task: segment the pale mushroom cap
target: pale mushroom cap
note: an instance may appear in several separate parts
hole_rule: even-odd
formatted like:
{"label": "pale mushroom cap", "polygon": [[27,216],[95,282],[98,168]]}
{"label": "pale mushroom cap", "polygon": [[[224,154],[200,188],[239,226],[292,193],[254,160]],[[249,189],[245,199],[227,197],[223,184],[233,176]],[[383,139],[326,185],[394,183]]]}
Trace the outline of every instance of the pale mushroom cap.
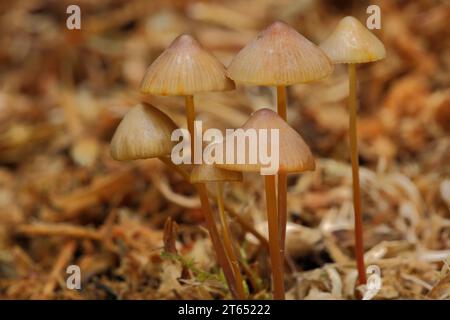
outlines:
{"label": "pale mushroom cap", "polygon": [[225,68],[219,60],[206,50],[192,37],[184,34],[176,38],[172,43],[150,66],[147,70],[141,85],[141,92],[156,95],[187,96],[198,92],[213,91],[220,91],[231,90],[235,88],[234,82],[226,76]]}
{"label": "pale mushroom cap", "polygon": [[174,130],[178,128],[176,125],[167,115],[151,105],[141,103],[129,110],[118,126],[111,141],[111,155],[116,160],[128,160],[145,159],[165,156],[170,155],[175,142],[171,142],[171,135]]}
{"label": "pale mushroom cap", "polygon": [[348,16],[341,20],[336,28],[331,34],[320,46],[334,63],[365,63],[379,60],[385,58],[386,54],[385,48],[382,42],[354,17]]}
{"label": "pale mushroom cap", "polygon": [[331,62],[323,51],[291,27],[283,22],[276,21],[264,30],[255,38],[244,47],[233,59],[227,70],[229,77],[238,82],[259,85],[268,85],[272,86],[283,85],[289,85],[299,83],[304,83],[319,80],[326,77],[332,73],[333,69]]}
{"label": "pale mushroom cap", "polygon": [[[276,113],[270,109],[264,108],[253,113],[241,129],[245,131],[248,129],[256,129],[256,132],[260,132],[259,129],[268,129],[267,134],[268,140],[266,140],[268,153],[270,153],[271,147],[271,134],[270,129],[279,129],[279,167],[278,171],[288,173],[301,172],[315,169],[315,162],[309,147],[298,133],[291,127]],[[267,164],[262,163],[259,156],[255,164],[251,164],[249,160],[249,152],[254,150],[247,138],[245,145],[245,163],[241,164],[236,163],[232,164],[227,163],[223,164],[216,164],[217,167],[229,170],[248,172],[261,172],[261,168],[267,168]],[[235,152],[234,159],[237,160],[237,149],[235,146]],[[272,157],[277,155],[268,154]],[[259,133],[259,137],[263,136]]]}
{"label": "pale mushroom cap", "polygon": [[192,183],[214,182],[229,181],[242,181],[243,177],[241,172],[221,169],[212,165],[203,164],[201,165],[196,165],[193,169],[191,173],[190,179]]}

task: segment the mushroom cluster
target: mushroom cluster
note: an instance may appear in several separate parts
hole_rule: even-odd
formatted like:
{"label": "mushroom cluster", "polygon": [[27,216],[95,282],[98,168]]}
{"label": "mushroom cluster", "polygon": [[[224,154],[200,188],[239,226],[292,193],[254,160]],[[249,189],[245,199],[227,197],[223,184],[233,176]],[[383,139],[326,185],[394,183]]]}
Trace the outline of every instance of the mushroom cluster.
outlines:
{"label": "mushroom cluster", "polygon": [[[189,35],[180,35],[148,68],[141,85],[141,90],[143,94],[170,96],[183,96],[185,100],[187,127],[190,137],[190,159],[194,160],[195,136],[203,134],[195,129],[195,116],[194,94],[201,92],[233,90],[235,86],[234,81],[245,84],[276,87],[277,97],[277,113],[267,108],[260,109],[253,113],[240,130],[277,130],[278,134],[276,141],[267,135],[265,145],[277,145],[278,168],[276,172],[264,175],[266,203],[269,237],[269,249],[273,299],[285,299],[284,279],[284,252],[287,218],[287,174],[315,170],[314,158],[311,151],[299,133],[287,124],[287,105],[286,86],[294,84],[316,81],[326,78],[333,72],[333,63],[347,63],[349,67],[349,104],[350,124],[349,129],[353,175],[356,257],[360,283],[365,283],[365,273],[363,256],[361,208],[359,190],[358,161],[356,129],[356,79],[355,64],[378,60],[386,56],[383,44],[353,17],[345,17],[339,24],[336,29],[325,42],[318,47],[284,22],[274,22],[251,41],[236,55],[227,69],[214,56]],[[246,299],[250,296],[242,273],[243,265],[242,258],[230,231],[227,215],[228,211],[224,199],[223,184],[232,181],[241,181],[244,172],[260,172],[264,164],[260,160],[250,163],[248,157],[244,157],[245,162],[233,163],[199,164],[186,168],[173,163],[170,157],[174,143],[171,139],[172,134],[178,127],[167,115],[152,105],[141,103],[131,109],[120,122],[111,142],[111,156],[117,160],[128,160],[158,158],[194,185],[201,201],[202,210],[215,252],[232,297],[236,299]],[[220,220],[220,232],[210,202],[215,197]],[[216,191],[213,195],[205,186],[211,183],[215,183]],[[249,144],[244,144],[244,152],[247,156],[252,151]],[[228,152],[238,152],[234,150],[222,148]]]}

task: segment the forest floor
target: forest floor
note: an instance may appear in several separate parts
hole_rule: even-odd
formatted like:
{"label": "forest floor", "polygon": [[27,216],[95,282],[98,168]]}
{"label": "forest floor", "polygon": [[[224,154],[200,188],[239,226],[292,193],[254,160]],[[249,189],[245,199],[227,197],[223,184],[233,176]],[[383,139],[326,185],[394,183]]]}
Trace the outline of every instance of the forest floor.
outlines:
{"label": "forest floor", "polygon": [[[216,262],[193,187],[157,160],[118,162],[111,159],[108,146],[114,130],[126,111],[140,101],[148,101],[170,115],[178,125],[185,126],[183,99],[175,97],[152,97],[139,95],[139,84],[147,67],[178,34],[190,33],[227,65],[239,49],[275,19],[283,19],[316,44],[323,40],[343,16],[353,15],[365,22],[367,2],[358,0],[353,7],[334,1],[231,0],[215,3],[188,1],[82,1],[82,31],[69,31],[65,27],[67,1],[19,0],[0,4],[0,244],[0,299],[226,299],[231,297]],[[366,264],[380,267],[382,286],[375,299],[450,299],[450,6],[442,1],[382,1],[378,1],[382,14],[382,29],[375,32],[387,47],[387,59],[358,67],[359,91],[359,136]],[[337,66],[333,76],[321,82],[288,87],[288,122],[303,136],[316,157],[316,171],[289,177],[286,289],[288,299],[355,299],[356,269],[354,260],[353,217],[348,141],[347,76],[344,66]],[[266,245],[246,231],[245,223],[255,227],[262,235],[267,232],[262,178],[249,174],[242,183],[227,184],[225,202],[240,216],[231,222],[251,300],[270,298],[270,271]],[[235,91],[196,95],[197,115],[208,128],[239,128],[254,110],[275,105],[273,88],[240,86]],[[82,271],[82,290],[71,290],[66,287],[66,266],[76,264]]]}

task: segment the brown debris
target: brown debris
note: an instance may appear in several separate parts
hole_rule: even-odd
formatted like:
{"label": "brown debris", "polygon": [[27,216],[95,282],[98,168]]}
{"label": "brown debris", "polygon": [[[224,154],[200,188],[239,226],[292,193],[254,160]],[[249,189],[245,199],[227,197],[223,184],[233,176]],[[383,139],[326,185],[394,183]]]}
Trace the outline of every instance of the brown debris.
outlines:
{"label": "brown debris", "polygon": [[46,283],[43,288],[42,293],[42,298],[47,299],[52,296],[60,276],[62,272],[70,261],[73,255],[76,248],[76,241],[72,240],[64,244],[56,260],[53,268]]}
{"label": "brown debris", "polygon": [[[177,97],[141,96],[137,89],[148,65],[181,33],[192,34],[225,65],[263,28],[280,18],[317,44],[322,42],[340,19],[350,12],[364,22],[366,8],[359,3],[334,6],[331,1],[228,0],[220,2],[191,1],[99,0],[83,7],[83,29],[79,32],[66,30],[64,6],[49,0],[37,0],[30,4],[21,0],[0,7],[2,31],[0,35],[0,237],[0,299],[230,299],[211,246],[194,188],[186,179],[188,167],[176,172],[158,160],[126,162],[113,161],[109,148],[111,136],[126,112],[139,102],[149,102],[164,111],[181,127],[185,126],[183,101]],[[387,48],[386,60],[359,67],[359,139],[366,262],[380,268],[383,285],[373,299],[449,299],[450,285],[450,97],[449,4],[430,0],[397,2],[381,0],[382,29],[375,32]],[[288,87],[288,117],[292,126],[304,137],[316,158],[317,168],[313,173],[289,176],[288,214],[292,233],[288,239],[286,278],[287,297],[293,299],[355,299],[364,288],[356,288],[350,168],[348,157],[347,73],[344,67],[336,66],[333,75],[320,82]],[[248,173],[242,182],[225,185],[225,208],[230,218],[230,230],[239,250],[241,267],[252,299],[269,299],[270,286],[266,236],[262,227],[267,225],[263,187],[257,176]],[[204,121],[204,128],[239,128],[256,109],[274,106],[274,90],[267,87],[238,86],[237,90],[224,93],[207,93],[196,95],[197,117]],[[65,288],[65,268],[72,263],[81,267],[83,290],[75,291]]]}

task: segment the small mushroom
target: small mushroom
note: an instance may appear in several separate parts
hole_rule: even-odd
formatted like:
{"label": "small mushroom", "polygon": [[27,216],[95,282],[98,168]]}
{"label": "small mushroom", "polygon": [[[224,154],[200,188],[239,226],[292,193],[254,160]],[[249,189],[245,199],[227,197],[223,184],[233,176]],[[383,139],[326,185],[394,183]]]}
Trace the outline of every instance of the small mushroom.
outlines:
{"label": "small mushroom", "polygon": [[[257,132],[261,129],[271,130],[272,129],[278,130],[279,134],[279,141],[275,141],[267,140],[268,150],[271,150],[271,143],[279,143],[279,154],[270,156],[279,156],[279,167],[278,172],[289,173],[306,171],[315,169],[315,161],[309,148],[300,135],[272,110],[264,108],[253,113],[241,129],[245,131],[251,129]],[[284,299],[285,295],[284,288],[283,259],[279,239],[279,229],[277,215],[277,208],[275,180],[275,174],[264,175],[269,237],[269,249],[273,281],[273,294],[275,299]],[[232,163],[216,164],[217,167],[224,169],[245,172],[260,172],[266,165],[258,158],[256,163],[249,163],[250,145],[248,142],[245,146],[245,163]],[[236,153],[234,159],[238,159]],[[237,152],[236,147],[233,151]]]}
{"label": "small mushroom", "polygon": [[191,139],[191,156],[193,157],[195,153],[194,146],[194,138],[195,134],[194,127],[195,116],[194,97],[194,93],[213,91],[222,91],[231,90],[235,88],[234,82],[228,78],[225,72],[225,68],[216,57],[202,47],[199,42],[189,35],[183,34],[176,38],[171,44],[150,66],[145,73],[141,86],[141,92],[146,94],[176,96],[184,96],[186,109],[187,124]]}
{"label": "small mushroom", "polygon": [[383,43],[362,24],[355,18],[351,16],[347,16],[342,19],[332,33],[328,37],[327,39],[320,44],[320,48],[326,53],[333,63],[338,64],[342,63],[349,64],[353,64],[373,62],[385,58],[386,52]]}
{"label": "small mushroom", "polygon": [[366,284],[366,274],[364,260],[364,254],[361,205],[359,174],[359,166],[357,140],[357,108],[356,85],[357,81],[356,76],[356,64],[376,61],[385,58],[386,52],[383,43],[367,29],[354,17],[348,16],[341,20],[336,28],[331,34],[320,46],[335,64],[340,63],[348,64],[349,82],[349,132],[351,155],[353,187],[353,198],[355,214],[355,254],[357,262],[359,284]]}
{"label": "small mushroom", "polygon": [[179,127],[164,113],[150,104],[142,103],[135,106],[127,112],[117,128],[111,142],[111,154],[113,159],[122,161],[129,160],[156,158],[160,158],[169,156],[175,143],[171,141],[171,133]]}
{"label": "small mushroom", "polygon": [[191,173],[190,178],[191,183],[198,183],[215,182],[220,183],[228,181],[242,181],[242,173],[237,171],[223,170],[216,167],[212,165],[202,164],[204,165],[196,165],[193,169]]}
{"label": "small mushroom", "polygon": [[240,51],[233,59],[227,70],[229,77],[235,81],[248,84],[271,86],[283,86],[314,81],[327,77],[332,73],[333,67],[327,55],[313,43],[284,22],[278,21],[273,23],[259,34]]}
{"label": "small mushroom", "polygon": [[183,34],[176,38],[171,44],[150,66],[146,72],[141,85],[141,91],[146,94],[169,96],[191,96],[198,92],[221,91],[231,90],[235,88],[233,81],[226,76],[225,69],[219,60],[208,51],[203,48],[198,41],[189,35]]}

